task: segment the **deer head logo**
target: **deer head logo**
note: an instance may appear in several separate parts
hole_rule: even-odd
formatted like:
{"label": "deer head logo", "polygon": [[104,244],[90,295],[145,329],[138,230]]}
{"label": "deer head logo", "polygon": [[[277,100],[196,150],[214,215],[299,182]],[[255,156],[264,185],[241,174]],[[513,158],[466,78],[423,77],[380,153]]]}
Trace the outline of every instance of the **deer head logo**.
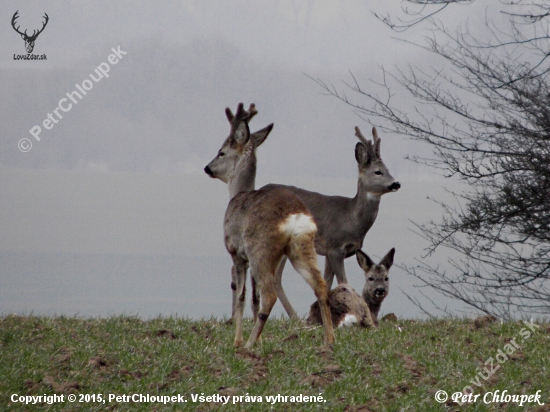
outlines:
{"label": "deer head logo", "polygon": [[16,21],[18,17],[18,11],[16,11],[12,19],[12,26],[17,33],[19,33],[25,42],[25,46],[28,54],[32,53],[34,47],[35,41],[39,34],[43,31],[47,24],[49,19],[48,14],[44,13],[45,20],[41,29],[37,31],[34,30],[32,35],[27,35],[27,30],[24,32],[19,31],[19,26],[15,27]]}

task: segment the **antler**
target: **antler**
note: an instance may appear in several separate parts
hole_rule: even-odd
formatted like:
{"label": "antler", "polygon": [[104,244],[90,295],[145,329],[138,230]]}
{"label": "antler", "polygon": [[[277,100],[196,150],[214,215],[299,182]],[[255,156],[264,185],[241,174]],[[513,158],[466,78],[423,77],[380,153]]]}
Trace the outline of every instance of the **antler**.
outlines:
{"label": "antler", "polygon": [[378,136],[377,131],[375,127],[373,127],[372,130],[374,145],[374,150],[377,157],[379,158],[381,157],[380,152],[380,148],[381,140]]}
{"label": "antler", "polygon": [[23,33],[20,32],[19,29],[20,26],[15,27],[15,22],[19,17],[18,15],[19,11],[18,9],[14,14],[11,20],[11,25],[16,32],[30,40],[32,40],[36,38],[45,29],[47,24],[50,19],[47,13],[44,13],[44,17],[47,19],[42,23],[42,27],[38,32],[34,29],[31,36],[27,35],[27,30]]}
{"label": "antler", "polygon": [[380,144],[381,140],[378,136],[376,128],[374,126],[372,129],[373,138],[374,144],[363,136],[359,128],[356,125],[355,129],[356,133],[355,134],[364,145],[366,146],[367,150],[372,151],[376,156],[376,157],[380,158]]}
{"label": "antler", "polygon": [[26,37],[26,30],[24,34],[18,30],[20,26],[19,26],[16,28],[15,26],[16,20],[19,16],[18,15],[18,11],[16,11],[13,16],[12,19],[12,26],[16,32],[20,34],[21,35],[25,35]]}
{"label": "antler", "polygon": [[362,134],[358,126],[356,126],[355,128],[356,134],[355,132],[356,137],[358,137],[360,141],[368,147],[368,146],[372,144],[372,143],[365,138]]}
{"label": "antler", "polygon": [[12,26],[16,32],[30,40],[34,39],[43,31],[47,24],[49,20],[49,16],[45,12],[44,15],[45,20],[43,23],[43,27],[39,30],[38,31],[34,30],[32,35],[28,37],[27,31],[26,29],[24,33],[18,30],[20,26],[16,27],[18,28],[15,27],[16,21],[19,16],[18,15],[18,11],[16,11],[13,16],[12,19]]}
{"label": "antler", "polygon": [[255,107],[255,104],[253,103],[251,103],[248,110],[249,116],[247,120],[248,120],[249,123],[250,121],[258,112]]}
{"label": "antler", "polygon": [[255,104],[253,103],[250,104],[248,111],[245,111],[243,103],[239,103],[236,114],[234,116],[230,108],[226,108],[226,117],[233,127],[236,127],[241,121],[245,121],[248,123],[258,112],[255,107]]}
{"label": "antler", "polygon": [[37,32],[33,31],[33,36],[32,34],[31,38],[35,38],[43,31],[47,24],[49,20],[49,15],[48,17],[47,13],[44,13],[45,21],[43,24],[43,27]]}

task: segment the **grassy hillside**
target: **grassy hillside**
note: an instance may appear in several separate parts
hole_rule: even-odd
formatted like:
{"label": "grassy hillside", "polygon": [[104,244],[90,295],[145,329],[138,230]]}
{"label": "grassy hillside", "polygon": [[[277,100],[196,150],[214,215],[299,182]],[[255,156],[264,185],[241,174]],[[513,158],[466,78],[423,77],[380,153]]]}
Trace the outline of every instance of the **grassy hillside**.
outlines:
{"label": "grassy hillside", "polygon": [[[336,330],[337,342],[332,349],[322,346],[322,329],[309,328],[298,322],[269,319],[263,334],[263,343],[250,352],[232,349],[233,326],[218,320],[192,321],[182,319],[166,318],[145,321],[132,317],[115,317],[107,319],[54,318],[8,316],[0,319],[0,410],[50,411],[149,410],[299,410],[362,411],[526,410],[526,406],[497,401],[485,404],[482,396],[492,401],[497,390],[519,395],[535,395],[539,389],[541,407],[535,401],[527,404],[529,410],[550,411],[550,328],[548,324],[528,325],[523,322],[503,323],[478,320],[387,321],[375,330],[353,328]],[[476,402],[460,406],[450,400],[451,393],[462,391],[469,384],[479,396]],[[445,390],[450,398],[439,404],[435,399],[438,390]],[[167,403],[151,402],[151,396],[162,397]],[[245,325],[245,339],[251,328],[249,320]],[[76,395],[76,401],[69,402],[68,395]],[[25,399],[36,404],[23,405]],[[228,399],[226,406],[216,403]],[[58,394],[57,400],[48,395]]]}

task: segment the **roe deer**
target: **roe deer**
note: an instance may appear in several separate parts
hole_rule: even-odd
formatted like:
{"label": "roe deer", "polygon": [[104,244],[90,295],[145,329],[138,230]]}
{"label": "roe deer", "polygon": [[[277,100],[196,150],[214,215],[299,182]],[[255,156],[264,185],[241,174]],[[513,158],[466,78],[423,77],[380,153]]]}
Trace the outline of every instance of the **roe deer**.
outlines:
{"label": "roe deer", "polygon": [[389,292],[389,270],[393,264],[395,248],[392,248],[382,259],[377,266],[362,250],[357,250],[356,258],[365,275],[365,285],[363,289],[362,295],[370,310],[374,323],[378,326],[378,315],[382,302],[387,296]]}
{"label": "roe deer", "polygon": [[[234,321],[236,325],[235,346],[241,346],[243,342],[242,325],[244,308],[246,273],[249,265],[252,279],[254,327],[244,348],[250,349],[259,338],[266,321],[277,299],[275,280],[275,273],[283,257],[289,258],[293,266],[313,289],[320,305],[323,324],[325,344],[332,344],[335,340],[327,300],[327,291],[326,284],[317,266],[314,245],[314,240],[317,229],[310,212],[297,196],[290,191],[282,188],[274,188],[270,190],[254,190],[256,171],[256,148],[262,144],[272,129],[272,124],[257,132],[250,134],[248,123],[257,112],[253,104],[245,111],[241,102],[234,116],[228,107],[225,112],[231,126],[231,130],[217,155],[204,169],[207,174],[228,184],[230,197],[224,220],[224,243],[233,260],[232,277],[235,287]],[[260,296],[262,306],[259,310]]]}
{"label": "roe deer", "polygon": [[[374,325],[369,308],[361,296],[348,284],[343,283],[328,292],[328,301],[330,309],[333,327],[348,326],[355,323],[362,327],[374,327]],[[318,302],[315,302],[311,306],[306,323],[313,324],[321,323],[322,319]]]}
{"label": "roe deer", "polygon": [[[377,266],[365,253],[360,250],[356,251],[357,260],[365,275],[365,284],[361,297],[357,293],[350,285],[343,283],[327,293],[333,324],[336,327],[347,325],[347,322],[356,323],[363,327],[378,325],[378,315],[382,302],[389,293],[389,282],[388,273],[393,263],[395,250],[393,247],[380,262]],[[321,316],[318,303],[316,302],[311,305],[307,321],[311,324],[316,323],[321,323]]]}
{"label": "roe deer", "polygon": [[[366,139],[361,133],[359,128],[355,127],[355,134],[360,141],[356,144],[355,153],[359,173],[357,195],[353,198],[338,196],[329,196],[291,186],[272,184],[266,185],[261,189],[285,188],[295,193],[311,212],[318,228],[315,240],[315,247],[317,254],[325,256],[324,278],[328,289],[332,288],[333,279],[335,274],[338,284],[347,283],[344,265],[344,259],[353,255],[361,248],[366,234],[373,224],[378,213],[381,196],[387,193],[397,191],[401,185],[392,177],[380,156],[380,139],[375,128],[372,129],[373,142]],[[277,294],[290,318],[298,318],[289,301],[282,287],[281,278],[285,263],[284,258],[276,274],[276,282]]]}

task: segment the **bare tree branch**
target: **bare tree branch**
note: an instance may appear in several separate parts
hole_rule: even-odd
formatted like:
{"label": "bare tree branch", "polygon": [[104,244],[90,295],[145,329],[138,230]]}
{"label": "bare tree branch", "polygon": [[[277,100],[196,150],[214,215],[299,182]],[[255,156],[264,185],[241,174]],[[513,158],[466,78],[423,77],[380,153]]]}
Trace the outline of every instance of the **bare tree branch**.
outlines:
{"label": "bare tree branch", "polygon": [[[445,271],[419,261],[418,265],[404,269],[427,287],[485,313],[506,318],[527,314],[550,315],[550,114],[550,37],[546,18],[550,16],[550,2],[535,3],[520,1],[499,3],[510,20],[505,27],[486,20],[492,38],[477,39],[475,34],[464,28],[453,34],[430,17],[455,3],[471,4],[470,2],[433,0],[407,2],[421,8],[413,12],[404,8],[406,16],[414,15],[417,19],[401,25],[391,24],[389,18],[384,21],[395,30],[404,30],[422,22],[430,25],[435,35],[419,46],[435,55],[431,67],[406,67],[391,73],[382,68],[382,80],[362,82],[353,75],[339,87],[313,79],[325,92],[351,106],[360,117],[380,119],[381,128],[429,144],[433,150],[432,157],[412,157],[413,161],[442,169],[446,176],[456,176],[470,186],[468,191],[455,196],[457,203],[454,207],[440,202],[442,216],[440,220],[416,225],[415,231],[429,242],[427,256],[446,249],[456,252],[460,259],[448,261],[450,267]],[[396,89],[403,90],[417,103],[413,106],[403,106],[402,100],[396,100]],[[415,304],[416,298],[408,297]]]}

